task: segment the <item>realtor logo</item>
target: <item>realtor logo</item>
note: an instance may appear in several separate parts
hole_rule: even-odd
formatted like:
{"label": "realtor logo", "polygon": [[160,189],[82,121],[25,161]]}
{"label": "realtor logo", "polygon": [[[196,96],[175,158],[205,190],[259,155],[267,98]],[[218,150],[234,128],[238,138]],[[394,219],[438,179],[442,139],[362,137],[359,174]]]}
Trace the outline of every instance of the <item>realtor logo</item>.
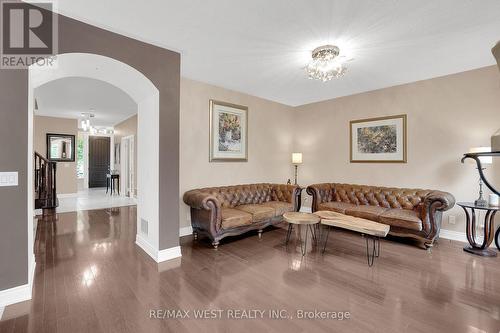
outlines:
{"label": "realtor logo", "polygon": [[53,55],[57,54],[57,17],[53,12],[53,6],[55,4],[51,1],[45,1],[25,3],[16,1],[2,1],[1,4],[1,68],[26,68],[31,65],[46,66],[50,66],[53,61]]}

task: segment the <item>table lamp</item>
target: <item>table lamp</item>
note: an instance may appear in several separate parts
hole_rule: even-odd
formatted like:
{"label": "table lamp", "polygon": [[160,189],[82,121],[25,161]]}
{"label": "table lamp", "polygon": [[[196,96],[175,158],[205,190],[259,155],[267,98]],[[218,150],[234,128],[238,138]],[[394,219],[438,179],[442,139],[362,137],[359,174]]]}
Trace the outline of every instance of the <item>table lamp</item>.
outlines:
{"label": "table lamp", "polygon": [[294,164],[295,168],[295,183],[293,184],[297,185],[297,181],[298,165],[301,164],[302,164],[302,153],[292,153],[292,164]]}
{"label": "table lamp", "polygon": [[[483,198],[483,193],[482,189],[483,183],[481,177],[479,180],[479,198],[473,203],[477,206],[482,206],[480,207],[488,206],[488,202],[487,200]],[[487,152],[491,152],[491,147],[477,147],[469,149],[469,152],[472,153]],[[479,159],[481,163],[481,165],[492,164],[493,160],[492,156],[480,156]],[[484,167],[483,170],[485,169]]]}

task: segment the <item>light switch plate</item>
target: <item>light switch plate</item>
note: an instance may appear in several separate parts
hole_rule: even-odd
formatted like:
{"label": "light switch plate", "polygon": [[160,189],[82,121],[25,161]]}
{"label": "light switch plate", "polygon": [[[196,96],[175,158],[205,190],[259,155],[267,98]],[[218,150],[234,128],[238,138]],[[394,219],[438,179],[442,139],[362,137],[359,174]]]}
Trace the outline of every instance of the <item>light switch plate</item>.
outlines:
{"label": "light switch plate", "polygon": [[18,186],[18,172],[0,172],[0,187],[14,186]]}

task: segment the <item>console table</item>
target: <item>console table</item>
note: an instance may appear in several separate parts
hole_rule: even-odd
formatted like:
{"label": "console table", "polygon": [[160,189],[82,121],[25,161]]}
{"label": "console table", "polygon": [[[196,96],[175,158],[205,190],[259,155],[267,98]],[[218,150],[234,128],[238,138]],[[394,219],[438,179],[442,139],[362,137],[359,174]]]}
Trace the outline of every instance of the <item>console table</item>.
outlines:
{"label": "console table", "polygon": [[107,195],[109,189],[110,191],[111,196],[112,195],[115,193],[116,193],[116,186],[118,189],[118,193],[120,196],[120,175],[118,174],[109,174],[109,173],[105,176],[107,177],[106,186],[106,193]]}
{"label": "console table", "polygon": [[[466,234],[470,245],[465,246],[463,250],[470,253],[482,256],[493,257],[497,257],[497,251],[488,248],[493,241],[495,232],[494,229],[494,219],[496,212],[500,210],[500,207],[496,206],[477,206],[473,203],[465,202],[461,202],[456,204],[464,209],[466,216]],[[476,241],[476,210],[485,211],[484,224],[484,237],[482,243],[478,244]]]}

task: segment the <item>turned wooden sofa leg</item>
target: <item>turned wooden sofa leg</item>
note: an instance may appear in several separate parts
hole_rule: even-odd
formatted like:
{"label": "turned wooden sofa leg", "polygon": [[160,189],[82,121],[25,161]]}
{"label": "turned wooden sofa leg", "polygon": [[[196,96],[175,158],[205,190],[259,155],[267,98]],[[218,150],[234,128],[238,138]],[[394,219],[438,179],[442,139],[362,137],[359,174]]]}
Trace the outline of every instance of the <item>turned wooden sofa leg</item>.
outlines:
{"label": "turned wooden sofa leg", "polygon": [[214,241],[213,243],[212,241],[212,245],[216,251],[218,248],[219,242],[218,241]]}
{"label": "turned wooden sofa leg", "polygon": [[425,249],[427,250],[431,250],[434,244],[433,245],[433,241],[427,241],[429,242],[424,242]]}
{"label": "turned wooden sofa leg", "polygon": [[263,230],[261,229],[262,230],[258,230],[258,236],[260,240],[262,237]]}

